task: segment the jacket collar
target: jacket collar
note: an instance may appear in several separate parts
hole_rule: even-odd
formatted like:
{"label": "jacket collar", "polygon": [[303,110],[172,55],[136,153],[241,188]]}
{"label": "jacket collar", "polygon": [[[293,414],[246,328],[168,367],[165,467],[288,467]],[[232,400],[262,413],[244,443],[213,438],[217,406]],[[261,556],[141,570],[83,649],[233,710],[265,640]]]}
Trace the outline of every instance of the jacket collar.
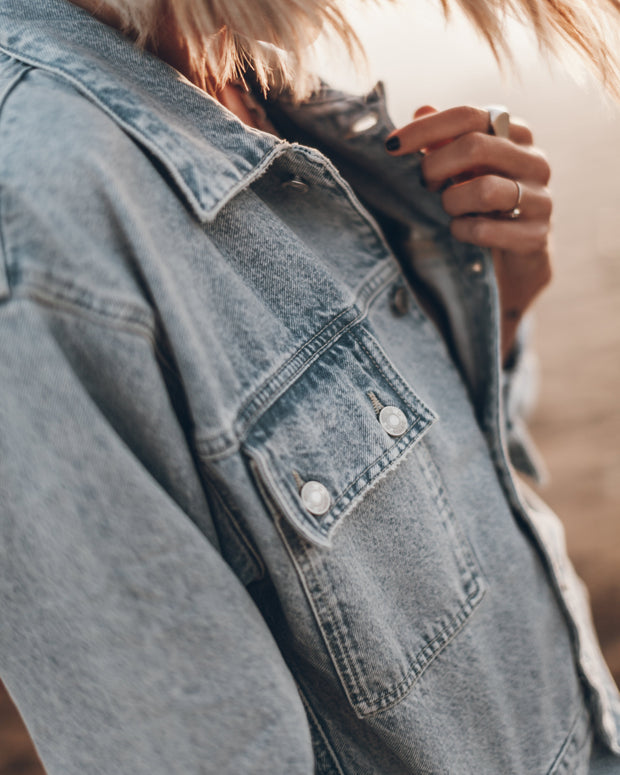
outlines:
{"label": "jacket collar", "polygon": [[213,99],[187,81],[181,74],[155,57],[138,49],[124,37],[67,0],[37,0],[33,3],[20,0],[3,0],[0,6],[0,50],[24,63],[47,71],[67,80],[110,115],[124,130],[158,159],[169,173],[194,213],[203,222],[213,220],[222,206],[259,174],[287,144],[268,134],[248,128]]}

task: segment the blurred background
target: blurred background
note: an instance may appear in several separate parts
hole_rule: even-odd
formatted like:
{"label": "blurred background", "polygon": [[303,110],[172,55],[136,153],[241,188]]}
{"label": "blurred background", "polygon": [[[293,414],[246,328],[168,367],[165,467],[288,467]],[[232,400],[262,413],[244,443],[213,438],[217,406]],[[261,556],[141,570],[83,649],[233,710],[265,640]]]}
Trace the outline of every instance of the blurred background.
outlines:
{"label": "blurred background", "polygon": [[[392,117],[396,124],[406,123],[417,106],[429,104],[441,109],[460,104],[486,105],[500,103],[531,124],[538,144],[547,152],[553,171],[555,280],[537,304],[536,340],[541,372],[540,398],[530,426],[549,470],[549,483],[540,492],[561,517],[566,528],[569,553],[589,589],[599,638],[616,681],[620,683],[620,107],[605,101],[598,86],[578,69],[569,53],[551,65],[540,57],[530,36],[515,23],[509,25],[516,70],[507,69],[503,78],[488,48],[457,12],[447,26],[436,2],[413,0],[359,10],[361,2],[347,1],[369,58],[366,73],[356,73],[350,62],[318,44],[319,71],[332,85],[365,92],[380,78],[386,83]],[[42,772],[23,726],[0,683],[0,775],[38,775]]]}

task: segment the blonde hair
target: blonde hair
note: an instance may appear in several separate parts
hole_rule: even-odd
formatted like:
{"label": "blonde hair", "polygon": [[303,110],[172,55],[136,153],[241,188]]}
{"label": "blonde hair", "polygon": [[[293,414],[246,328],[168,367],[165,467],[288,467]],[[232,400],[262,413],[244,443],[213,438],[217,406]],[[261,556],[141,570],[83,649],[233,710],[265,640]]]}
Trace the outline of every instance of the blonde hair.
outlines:
{"label": "blonde hair", "polygon": [[[362,52],[355,33],[340,9],[341,0],[95,0],[96,6],[115,15],[124,31],[131,33],[139,44],[156,50],[159,26],[172,20],[187,41],[194,62],[205,67],[211,78],[210,86],[215,92],[230,80],[243,79],[245,72],[265,91],[277,85],[285,85],[300,97],[313,85],[305,67],[308,44],[321,30],[331,31],[343,42],[353,57]],[[447,17],[452,3],[456,3],[488,42],[498,61],[510,55],[504,27],[506,16],[513,16],[533,28],[543,51],[558,53],[562,42],[571,44],[611,92],[620,99],[620,76],[617,41],[613,36],[620,20],[620,0],[439,0]]]}

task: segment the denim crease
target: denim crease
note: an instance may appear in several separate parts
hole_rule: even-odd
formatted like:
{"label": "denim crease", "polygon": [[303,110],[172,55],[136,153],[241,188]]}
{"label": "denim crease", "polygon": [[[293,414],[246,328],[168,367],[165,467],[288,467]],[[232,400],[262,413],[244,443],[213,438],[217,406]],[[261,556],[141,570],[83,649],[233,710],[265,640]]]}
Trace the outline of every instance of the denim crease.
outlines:
{"label": "denim crease", "polygon": [[[418,156],[390,158],[382,143],[392,128],[381,83],[362,98],[323,88],[303,105],[278,97],[264,106],[283,139],[247,127],[175,71],[65,0],[3,0],[0,11],[0,674],[22,713],[49,775],[218,773],[350,775],[620,773],[620,699],[594,636],[585,592],[566,555],[561,524],[521,479],[538,471],[521,413],[527,390],[525,344],[508,370],[500,367],[498,294],[489,252],[453,241],[439,196],[424,189]],[[431,288],[446,316],[442,333],[418,303],[420,287]],[[394,434],[381,411],[387,407],[400,425]],[[378,120],[362,133],[354,130],[369,113]],[[308,482],[321,497],[317,507],[304,495]]]}

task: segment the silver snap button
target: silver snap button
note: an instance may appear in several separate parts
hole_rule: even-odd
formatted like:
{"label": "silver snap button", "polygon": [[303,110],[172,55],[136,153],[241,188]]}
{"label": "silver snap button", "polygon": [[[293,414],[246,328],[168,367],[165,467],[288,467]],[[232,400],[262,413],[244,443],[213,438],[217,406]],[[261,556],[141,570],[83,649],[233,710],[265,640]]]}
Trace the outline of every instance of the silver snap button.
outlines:
{"label": "silver snap button", "polygon": [[351,126],[350,131],[350,135],[356,135],[367,131],[374,127],[378,122],[379,118],[378,114],[374,112],[370,112],[357,119]]}
{"label": "silver snap button", "polygon": [[379,415],[379,421],[382,427],[390,436],[397,437],[403,435],[407,429],[408,423],[406,416],[398,407],[390,406],[384,406]]}
{"label": "silver snap button", "polygon": [[483,265],[481,261],[475,261],[470,264],[469,265],[469,271],[473,274],[480,274],[483,270]]}
{"label": "silver snap button", "polygon": [[299,177],[293,177],[282,184],[283,187],[300,193],[306,193],[309,188],[308,184]]}
{"label": "silver snap button", "polygon": [[316,516],[322,516],[329,510],[331,503],[331,498],[327,489],[324,485],[316,481],[308,481],[303,486],[300,493],[301,499],[308,512]]}

